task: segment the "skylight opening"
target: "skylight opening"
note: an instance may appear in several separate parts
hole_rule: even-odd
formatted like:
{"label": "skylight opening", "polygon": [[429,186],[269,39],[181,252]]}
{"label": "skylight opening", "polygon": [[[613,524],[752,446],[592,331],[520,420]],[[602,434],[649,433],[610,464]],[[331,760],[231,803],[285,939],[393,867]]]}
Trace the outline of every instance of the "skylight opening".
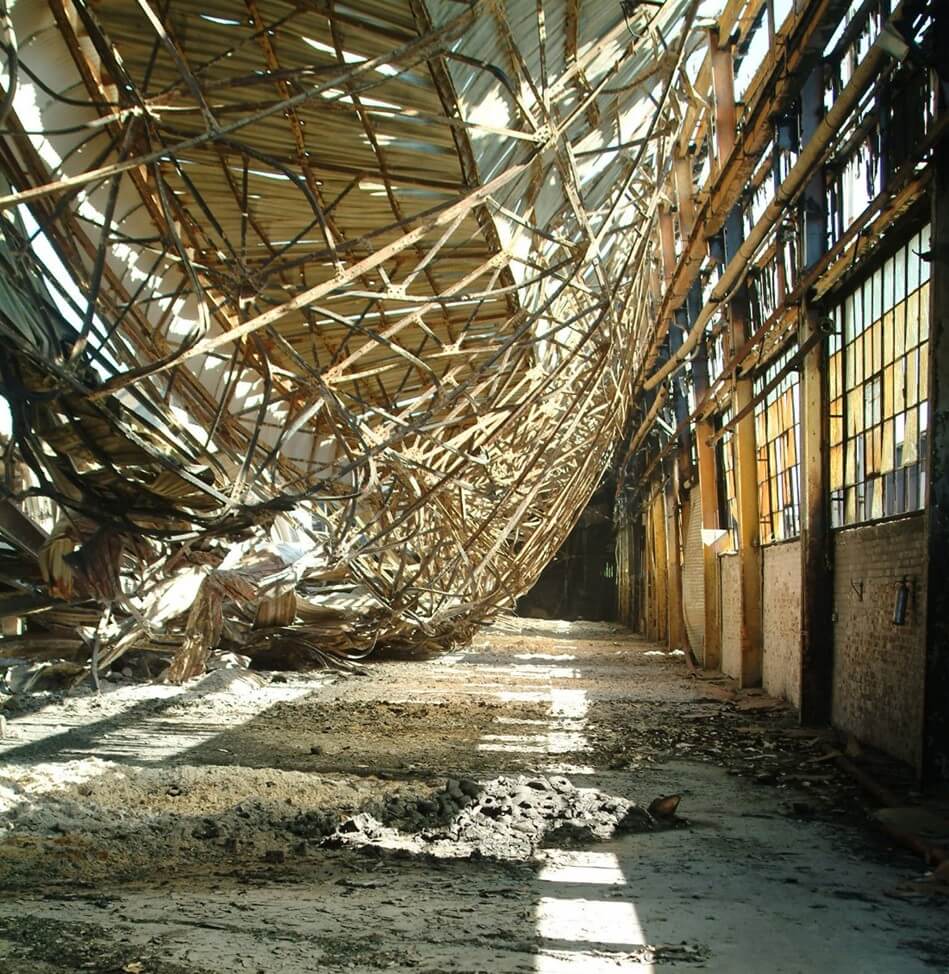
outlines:
{"label": "skylight opening", "polygon": [[[253,169],[248,168],[247,173],[251,175],[274,180],[289,181],[290,177],[283,173]],[[243,173],[243,168],[238,166],[230,166],[231,171],[239,173]],[[248,194],[248,198],[258,199],[263,198],[258,194]]]}
{"label": "skylight opening", "polygon": [[244,22],[240,19],[222,17],[209,14],[199,14],[200,19],[219,25],[228,26],[241,26]]}
{"label": "skylight opening", "polygon": [[[314,49],[327,54],[334,58],[338,57],[337,49],[333,46],[309,37],[301,36],[301,40]],[[390,64],[380,64],[371,69],[377,73],[387,77],[393,77],[399,75],[402,69]],[[342,61],[347,64],[365,63],[368,59],[365,57],[346,50],[341,50]]]}

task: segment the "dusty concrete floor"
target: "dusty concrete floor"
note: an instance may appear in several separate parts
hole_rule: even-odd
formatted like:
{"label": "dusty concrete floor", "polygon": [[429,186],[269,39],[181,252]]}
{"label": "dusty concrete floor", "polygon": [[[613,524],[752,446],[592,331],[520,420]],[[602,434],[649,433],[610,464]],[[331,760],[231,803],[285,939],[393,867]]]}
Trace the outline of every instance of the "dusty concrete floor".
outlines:
{"label": "dusty concrete floor", "polygon": [[[296,974],[313,971],[564,972],[709,970],[725,974],[949,971],[949,937],[941,904],[911,892],[924,867],[865,828],[857,794],[830,769],[819,740],[799,735],[790,716],[763,701],[725,702],[714,684],[690,679],[682,660],[609,625],[524,622],[501,625],[448,658],[373,663],[367,676],[281,675],[274,679],[220,670],[187,689],[121,685],[37,707],[12,720],[0,751],[0,974],[80,971],[137,974]],[[634,806],[671,793],[681,794],[680,821],[651,820]]]}

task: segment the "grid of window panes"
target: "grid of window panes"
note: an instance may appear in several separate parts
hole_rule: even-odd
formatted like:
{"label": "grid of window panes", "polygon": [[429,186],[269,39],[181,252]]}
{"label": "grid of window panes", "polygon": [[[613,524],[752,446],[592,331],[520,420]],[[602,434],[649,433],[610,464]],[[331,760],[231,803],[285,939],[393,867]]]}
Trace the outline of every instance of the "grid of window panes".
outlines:
{"label": "grid of window panes", "polygon": [[[760,544],[768,544],[796,537],[800,532],[800,496],[799,481],[800,423],[799,372],[792,368],[774,386],[755,407],[755,432]],[[793,346],[772,363],[755,382],[756,396],[779,377],[797,351]]]}
{"label": "grid of window panes", "polygon": [[929,250],[929,227],[918,232],[834,310],[835,332],[829,339],[830,469],[832,524],[838,526],[877,519],[921,509],[925,504],[928,409],[929,264],[919,256]]}
{"label": "grid of window panes", "polygon": [[[842,147],[828,162],[827,171],[830,178],[829,241],[836,244],[865,210],[870,201],[888,186],[891,177],[916,155],[934,128],[936,102],[934,84],[936,76],[921,58],[911,57],[893,64],[885,85],[879,85],[871,98],[864,99],[843,130],[838,133],[838,146]],[[829,110],[865,59],[897,5],[895,0],[852,1],[824,50],[824,108]],[[917,50],[927,50],[937,4],[931,4],[929,10],[915,11],[904,28],[907,38]]]}
{"label": "grid of window panes", "polygon": [[[738,512],[735,468],[732,431],[727,431],[718,442],[718,468],[721,472],[721,495],[722,506],[720,523],[729,534],[733,549],[738,548]],[[730,422],[732,413],[730,408],[722,412],[721,421],[723,426]]]}

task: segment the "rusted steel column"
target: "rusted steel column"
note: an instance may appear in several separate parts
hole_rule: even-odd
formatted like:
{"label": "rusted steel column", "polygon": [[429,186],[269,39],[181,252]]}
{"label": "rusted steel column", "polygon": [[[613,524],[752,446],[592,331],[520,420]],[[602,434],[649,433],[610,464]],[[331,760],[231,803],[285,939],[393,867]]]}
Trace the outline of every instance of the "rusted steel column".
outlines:
{"label": "rusted steel column", "polygon": [[718,29],[712,29],[709,33],[709,42],[715,115],[715,130],[717,163],[719,167],[732,151],[736,140],[736,107],[734,95],[733,55],[729,47],[721,47]]}
{"label": "rusted steel column", "polygon": [[659,209],[659,224],[662,258],[664,289],[669,286],[675,272],[677,260],[675,250],[673,216],[671,210],[664,206]]}
{"label": "rusted steel column", "polygon": [[[741,628],[741,671],[739,677],[741,687],[756,687],[761,685],[763,659],[761,587],[757,467],[753,409],[738,423],[735,430],[736,487],[739,527],[739,557],[742,597]],[[732,347],[739,347],[747,339],[749,318],[747,292],[742,287],[729,306],[732,334]],[[734,389],[733,409],[736,416],[750,404],[753,396],[753,384],[751,378],[737,378]]]}
{"label": "rusted steel column", "polygon": [[656,614],[656,632],[654,637],[657,642],[667,641],[669,631],[668,598],[668,572],[666,527],[663,494],[657,490],[652,505],[652,517],[654,544],[654,583]]}
{"label": "rusted steel column", "polygon": [[637,512],[630,526],[631,538],[631,552],[633,585],[631,592],[631,626],[636,632],[644,634],[646,630],[645,611],[645,568],[646,560],[644,523],[642,514]]}
{"label": "rusted steel column", "polygon": [[[928,786],[949,780],[949,615],[949,439],[949,145],[944,138],[934,149],[931,197],[931,274],[930,293],[929,406],[930,412],[928,458],[929,479],[927,513],[928,555],[926,585],[926,676],[922,757],[923,780]],[[944,3],[935,6],[935,46],[941,83],[936,117],[944,117],[949,108],[949,10]]]}
{"label": "rusted steel column", "polygon": [[[825,252],[827,244],[826,223],[826,196],[823,167],[816,167],[802,195],[800,211],[800,235],[802,246],[802,266],[809,269]],[[806,145],[812,137],[824,113],[824,84],[823,65],[819,62],[809,73],[801,91],[801,144]]]}
{"label": "rusted steel column", "polygon": [[[801,497],[801,686],[800,716],[802,724],[817,725],[830,723],[832,713],[833,647],[832,544],[830,529],[828,456],[829,428],[825,341],[821,340],[802,359],[800,388],[801,426],[800,493]],[[826,251],[826,196],[823,167],[816,167],[803,194],[799,215],[803,266],[811,267]],[[822,64],[817,64],[807,77],[801,93],[802,144],[809,142],[824,113]],[[801,314],[798,346],[804,349],[820,328],[820,316],[816,309],[805,306]]]}
{"label": "rusted steel column", "polygon": [[686,243],[691,235],[695,217],[694,192],[691,158],[677,153],[673,163],[673,173],[679,221],[679,227],[683,250],[685,249]]}
{"label": "rusted steel column", "polygon": [[703,536],[703,561],[705,604],[704,641],[704,653],[703,664],[706,669],[716,670],[721,668],[720,586],[718,568],[718,558],[713,547],[708,542],[711,534],[719,530],[719,495],[717,469],[714,447],[709,445],[708,441],[714,432],[709,421],[702,420],[696,424],[696,439]]}
{"label": "rusted steel column", "polygon": [[664,493],[665,523],[667,543],[668,611],[669,619],[668,640],[670,648],[680,648],[686,644],[683,608],[682,581],[679,538],[679,506],[677,502],[677,477],[675,472],[667,481]]}
{"label": "rusted steel column", "polygon": [[[801,432],[800,488],[801,498],[801,690],[800,715],[802,724],[816,725],[829,723],[831,718],[833,664],[832,587],[832,553],[830,533],[827,442],[829,421],[824,360],[825,341],[818,341],[807,353],[802,361],[800,386]],[[820,328],[820,317],[813,308],[804,308],[801,317],[799,343],[802,348]]]}
{"label": "rusted steel column", "polygon": [[[709,420],[701,419],[696,422],[695,430],[699,493],[701,508],[704,587],[704,650],[701,662],[706,669],[717,670],[721,668],[720,595],[720,586],[718,574],[718,557],[707,541],[720,529],[719,514],[719,487],[715,448],[708,442],[714,431]],[[707,354],[703,343],[698,348],[693,358],[693,377],[696,399],[700,400],[709,387]]]}
{"label": "rusted steel column", "polygon": [[644,521],[644,539],[643,590],[644,604],[643,608],[644,618],[643,632],[649,640],[655,641],[658,637],[656,590],[656,535],[654,521],[654,506],[651,502],[647,505]]}

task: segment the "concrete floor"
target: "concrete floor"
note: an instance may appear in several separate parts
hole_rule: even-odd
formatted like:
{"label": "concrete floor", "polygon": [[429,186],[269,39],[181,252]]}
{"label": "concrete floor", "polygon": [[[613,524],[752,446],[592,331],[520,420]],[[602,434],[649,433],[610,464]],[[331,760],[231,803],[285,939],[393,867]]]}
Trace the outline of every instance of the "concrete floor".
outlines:
{"label": "concrete floor", "polygon": [[[11,721],[9,737],[0,746],[0,973],[85,971],[136,974],[294,974],[313,971],[596,972],[706,970],[729,974],[880,973],[949,971],[949,937],[941,904],[911,892],[924,867],[864,828],[846,788],[830,778],[819,753],[795,755],[821,792],[758,783],[748,770],[797,739],[780,711],[742,717],[689,676],[682,660],[609,625],[524,622],[501,625],[450,657],[371,663],[366,676],[292,675],[268,683],[239,672],[216,672],[188,689],[124,685],[46,705]],[[439,833],[367,826],[358,813],[381,815],[379,803],[437,797],[448,779],[556,784],[561,793],[593,795],[597,809],[681,793],[679,826],[588,841],[511,842],[486,856],[449,823]],[[343,829],[328,840],[301,832],[300,823],[331,812]]]}

